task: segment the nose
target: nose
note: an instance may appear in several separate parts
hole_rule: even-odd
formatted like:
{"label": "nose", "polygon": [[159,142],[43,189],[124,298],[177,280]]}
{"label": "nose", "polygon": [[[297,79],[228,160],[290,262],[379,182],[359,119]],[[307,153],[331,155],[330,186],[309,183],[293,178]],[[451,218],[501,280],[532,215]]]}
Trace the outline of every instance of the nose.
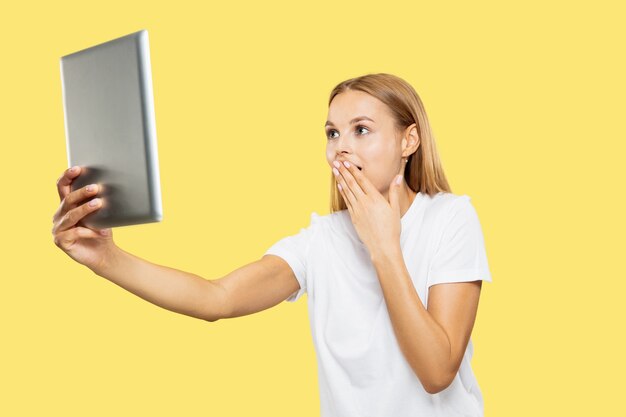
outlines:
{"label": "nose", "polygon": [[341,136],[335,140],[335,151],[337,156],[347,153],[347,154],[351,154],[352,152],[352,143],[350,139],[347,135],[343,135]]}

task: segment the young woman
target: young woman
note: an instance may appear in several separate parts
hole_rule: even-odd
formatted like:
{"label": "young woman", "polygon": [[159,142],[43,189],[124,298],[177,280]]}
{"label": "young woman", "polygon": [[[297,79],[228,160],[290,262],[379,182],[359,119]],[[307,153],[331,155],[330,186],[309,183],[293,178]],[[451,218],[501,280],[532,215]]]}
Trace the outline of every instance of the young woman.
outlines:
{"label": "young woman", "polygon": [[172,311],[211,321],[248,315],[287,301],[296,301],[306,292],[317,359],[322,417],[373,416],[483,416],[483,398],[470,365],[473,349],[471,334],[476,317],[482,281],[491,281],[481,226],[469,196],[452,194],[444,175],[423,104],[414,89],[399,77],[379,72],[343,81],[332,90],[325,130],[327,138],[326,158],[331,170],[331,214],[322,216],[312,212],[310,226],[273,244],[260,260],[242,267],[215,281],[145,261],[115,246],[110,229],[95,230],[79,226],[80,218],[99,208],[98,198],[94,207],[84,201],[98,194],[98,185],[69,192],[71,183],[80,173],[80,168],[66,171],[57,182],[61,204],[53,219],[54,243],[72,258],[103,277],[152,303]]}

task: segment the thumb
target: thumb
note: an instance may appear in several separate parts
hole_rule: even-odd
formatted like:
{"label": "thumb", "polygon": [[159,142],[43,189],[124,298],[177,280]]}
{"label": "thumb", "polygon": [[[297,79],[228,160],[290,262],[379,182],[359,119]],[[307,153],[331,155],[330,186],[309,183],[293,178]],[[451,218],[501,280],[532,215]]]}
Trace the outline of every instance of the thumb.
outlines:
{"label": "thumb", "polygon": [[400,212],[399,195],[399,191],[401,186],[402,180],[402,175],[397,175],[392,182],[389,188],[389,200],[391,207]]}

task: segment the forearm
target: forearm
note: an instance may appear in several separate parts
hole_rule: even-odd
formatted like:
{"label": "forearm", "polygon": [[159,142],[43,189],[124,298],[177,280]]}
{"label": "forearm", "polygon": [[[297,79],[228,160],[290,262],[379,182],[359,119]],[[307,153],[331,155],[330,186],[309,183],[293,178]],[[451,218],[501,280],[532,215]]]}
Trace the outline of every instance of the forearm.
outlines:
{"label": "forearm", "polygon": [[405,357],[427,391],[433,393],[437,392],[449,382],[451,363],[451,346],[447,335],[443,329],[430,314],[421,301],[407,271],[401,249],[397,247],[383,251],[378,251],[372,255],[372,261],[382,288],[385,300],[396,338]]}
{"label": "forearm", "polygon": [[193,274],[152,263],[129,253],[114,245],[106,260],[99,268],[92,270],[96,274],[103,277],[134,294],[154,304],[171,311],[197,318],[210,321],[214,321],[221,318],[225,298],[223,294],[223,290],[218,284]]}

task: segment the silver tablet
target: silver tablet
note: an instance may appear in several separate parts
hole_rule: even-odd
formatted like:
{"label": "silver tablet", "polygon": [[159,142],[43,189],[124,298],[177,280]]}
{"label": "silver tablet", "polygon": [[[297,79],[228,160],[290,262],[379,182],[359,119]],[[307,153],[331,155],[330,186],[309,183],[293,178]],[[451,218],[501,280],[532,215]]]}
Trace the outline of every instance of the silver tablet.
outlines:
{"label": "silver tablet", "polygon": [[60,60],[67,154],[70,167],[77,165],[82,167],[82,172],[72,185],[72,191],[94,182],[100,184],[99,196],[103,203],[100,209],[84,217],[81,221],[84,225],[99,228],[158,222],[162,220],[162,207],[148,35],[147,30],[143,30],[64,56]]}

